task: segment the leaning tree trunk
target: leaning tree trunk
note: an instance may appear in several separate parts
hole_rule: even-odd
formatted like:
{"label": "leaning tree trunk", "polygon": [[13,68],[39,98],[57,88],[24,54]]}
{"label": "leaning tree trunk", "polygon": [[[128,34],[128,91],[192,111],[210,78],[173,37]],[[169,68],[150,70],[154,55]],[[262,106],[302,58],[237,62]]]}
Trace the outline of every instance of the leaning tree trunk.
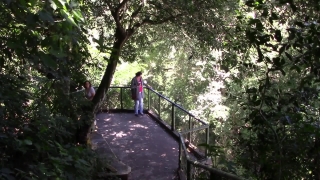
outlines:
{"label": "leaning tree trunk", "polygon": [[93,109],[95,109],[104,96],[111,84],[113,76],[115,72],[119,59],[123,45],[126,41],[127,39],[127,35],[125,35],[119,32],[118,32],[115,34],[116,40],[114,43],[108,64],[100,84],[95,96],[92,101],[93,103]]}
{"label": "leaning tree trunk", "polygon": [[[113,45],[113,46],[109,61],[103,77],[96,93],[92,101],[92,107],[91,112],[94,113],[98,106],[100,101],[102,100],[111,83],[120,56],[122,47],[129,37],[129,35],[117,29],[116,33],[115,34],[116,39]],[[94,122],[94,118],[91,118],[88,125],[87,123],[83,124],[83,126],[78,129],[77,136],[78,140],[77,141],[83,144],[87,143],[89,133],[91,133],[91,126],[92,128]]]}

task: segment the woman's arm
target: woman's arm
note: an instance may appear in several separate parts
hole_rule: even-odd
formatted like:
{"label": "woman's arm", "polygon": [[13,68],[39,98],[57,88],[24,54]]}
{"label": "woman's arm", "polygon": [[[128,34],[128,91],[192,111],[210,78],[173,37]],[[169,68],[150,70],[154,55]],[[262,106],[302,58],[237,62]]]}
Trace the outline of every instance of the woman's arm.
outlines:
{"label": "woman's arm", "polygon": [[143,83],[146,87],[151,89],[153,88],[149,85],[148,85],[146,80],[144,80]]}

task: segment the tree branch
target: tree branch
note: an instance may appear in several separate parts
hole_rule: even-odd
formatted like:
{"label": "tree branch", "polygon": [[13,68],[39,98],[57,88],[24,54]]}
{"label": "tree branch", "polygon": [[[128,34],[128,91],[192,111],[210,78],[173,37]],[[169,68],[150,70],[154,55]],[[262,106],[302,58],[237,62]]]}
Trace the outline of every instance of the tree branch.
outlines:
{"label": "tree branch", "polygon": [[113,12],[114,14],[114,9],[108,0],[107,2],[106,0],[106,3],[109,8],[112,14]]}
{"label": "tree branch", "polygon": [[170,16],[166,18],[156,21],[152,20],[151,21],[148,17],[143,20],[142,21],[137,23],[130,28],[130,27],[127,29],[126,34],[127,36],[126,37],[128,38],[132,36],[138,28],[146,24],[150,24],[155,25],[160,24],[173,20],[178,17],[182,16],[182,14],[179,14],[175,16]]}
{"label": "tree branch", "polygon": [[129,0],[122,0],[122,1],[118,6],[116,9],[116,16],[119,21],[120,21],[120,17],[119,19],[120,15],[120,9],[121,11]]}
{"label": "tree branch", "polygon": [[137,10],[132,13],[131,18],[132,19],[136,18],[139,13],[141,10],[143,6],[144,5],[140,5]]}
{"label": "tree branch", "polygon": [[134,11],[131,16],[130,21],[129,27],[131,27],[133,23],[133,21],[137,16],[141,10],[143,6],[144,5],[140,5],[137,10]]}
{"label": "tree branch", "polygon": [[141,21],[143,22],[139,22],[134,25],[133,26],[133,27],[129,29],[132,29],[134,31],[140,27],[146,24],[156,25],[165,23],[166,22],[173,20],[183,15],[181,14],[177,14],[179,15],[172,15],[166,18],[160,20],[154,21],[156,20],[150,20],[149,18],[145,18],[145,19]]}
{"label": "tree branch", "polygon": [[119,12],[126,4],[129,0],[124,0],[118,5],[117,9],[117,13],[119,13]]}
{"label": "tree branch", "polygon": [[113,16],[116,23],[117,29],[118,29],[122,32],[121,33],[125,34],[124,28],[123,27],[120,21],[120,11],[126,4],[129,0],[123,0],[118,6],[114,12],[112,13],[112,17]]}

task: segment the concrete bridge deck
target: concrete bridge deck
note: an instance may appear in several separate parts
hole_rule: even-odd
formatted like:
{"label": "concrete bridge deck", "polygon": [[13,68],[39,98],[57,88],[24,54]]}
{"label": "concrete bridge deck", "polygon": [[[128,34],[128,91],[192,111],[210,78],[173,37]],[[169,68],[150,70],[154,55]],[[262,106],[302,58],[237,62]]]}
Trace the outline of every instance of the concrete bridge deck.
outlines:
{"label": "concrete bridge deck", "polygon": [[97,131],[106,141],[115,155],[117,156],[120,161],[131,167],[131,172],[128,178],[130,180],[174,180],[178,179],[177,171],[178,167],[179,143],[155,121],[146,114],[141,117],[137,117],[132,113],[100,113],[96,115],[97,125]]}

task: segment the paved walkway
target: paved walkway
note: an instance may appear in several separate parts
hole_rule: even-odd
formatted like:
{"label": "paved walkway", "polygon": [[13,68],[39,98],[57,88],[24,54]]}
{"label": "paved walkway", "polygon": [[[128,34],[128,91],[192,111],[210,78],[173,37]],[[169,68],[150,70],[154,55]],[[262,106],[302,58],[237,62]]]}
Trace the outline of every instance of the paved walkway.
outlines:
{"label": "paved walkway", "polygon": [[164,129],[147,115],[140,117],[135,117],[134,114],[124,113],[100,113],[96,115],[98,128],[97,130],[106,140],[117,157],[124,163],[131,167],[131,172],[129,175],[129,180],[173,180],[178,179],[177,176],[179,147],[178,142],[174,140],[172,136],[167,133]]}

